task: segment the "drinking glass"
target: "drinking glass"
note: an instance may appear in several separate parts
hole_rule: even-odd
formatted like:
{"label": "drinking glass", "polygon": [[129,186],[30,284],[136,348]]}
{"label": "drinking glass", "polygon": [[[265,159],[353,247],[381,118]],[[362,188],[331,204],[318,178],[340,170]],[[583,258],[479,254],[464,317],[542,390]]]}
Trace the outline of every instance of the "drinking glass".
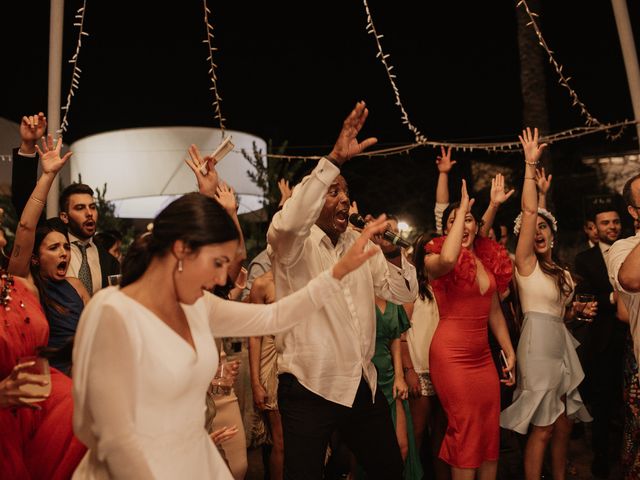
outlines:
{"label": "drinking glass", "polygon": [[211,392],[215,395],[230,395],[233,385],[233,380],[229,373],[229,367],[228,363],[230,363],[228,359],[223,356],[220,361],[219,369],[215,377],[213,378],[212,383],[213,387]]}
{"label": "drinking glass", "polygon": [[116,275],[109,275],[108,278],[108,285],[111,286],[117,286],[120,284],[122,277],[121,273]]}
{"label": "drinking glass", "polygon": [[[33,356],[19,357],[19,364],[22,364],[34,362],[34,365],[25,368],[18,373],[18,378],[23,378],[27,377],[34,381],[47,381],[47,385],[41,385],[33,383],[24,384],[20,386],[20,390],[33,395],[37,395],[47,397],[50,395],[51,391],[50,369],[48,360],[45,358]],[[28,403],[34,403],[40,401],[33,398],[21,397],[21,400]]]}
{"label": "drinking glass", "polygon": [[577,310],[575,319],[586,322],[593,322],[593,317],[589,316],[584,313],[585,308],[587,308],[587,304],[595,302],[595,296],[592,294],[584,293],[576,294],[576,302],[584,304],[584,306],[578,310]]}

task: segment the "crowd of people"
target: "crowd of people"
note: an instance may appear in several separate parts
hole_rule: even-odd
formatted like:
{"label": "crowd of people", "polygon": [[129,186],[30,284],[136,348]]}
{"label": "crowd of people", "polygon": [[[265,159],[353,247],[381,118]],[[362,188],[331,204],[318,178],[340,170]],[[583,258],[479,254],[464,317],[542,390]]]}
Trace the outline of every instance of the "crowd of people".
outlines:
{"label": "crowd of people", "polygon": [[[435,233],[423,232],[409,250],[398,245],[398,219],[390,214],[366,215],[364,225],[352,226],[348,220],[358,211],[340,167],[376,142],[376,138],[357,139],[369,113],[360,101],[345,120],[332,150],[293,190],[285,180],[279,183],[282,199],[267,232],[267,248],[248,262],[234,191],[218,177],[215,160],[191,144],[187,161],[200,190],[173,201],[153,220],[153,228],[137,237],[122,257],[122,237],[117,231],[102,231],[92,188],[75,182],[61,191],[59,218],[41,219],[49,189],[73,153],[62,154],[62,141],[47,134],[44,114],[23,117],[20,128],[22,143],[14,152],[12,199],[20,220],[0,278],[0,471],[5,479],[191,478],[243,479],[247,471],[247,445],[263,445],[266,479],[309,479],[336,478],[468,480],[566,478],[573,468],[568,453],[570,438],[591,434],[593,476],[605,479],[620,458],[625,480],[640,476],[640,389],[637,360],[640,353],[640,233],[622,240],[621,216],[614,201],[603,201],[587,212],[585,228],[589,244],[568,269],[555,255],[559,224],[545,202],[552,180],[539,163],[545,147],[536,130],[524,129],[520,138],[524,155],[520,214],[514,221],[515,252],[507,250],[509,231],[494,223],[500,206],[513,196],[501,174],[492,179],[488,208],[479,214],[463,179],[458,202],[450,202],[449,175],[456,162],[444,147],[436,160],[439,177],[435,194]],[[640,173],[627,181],[622,194],[634,223],[640,219]],[[522,459],[507,474],[502,465],[506,432],[512,432]]]}

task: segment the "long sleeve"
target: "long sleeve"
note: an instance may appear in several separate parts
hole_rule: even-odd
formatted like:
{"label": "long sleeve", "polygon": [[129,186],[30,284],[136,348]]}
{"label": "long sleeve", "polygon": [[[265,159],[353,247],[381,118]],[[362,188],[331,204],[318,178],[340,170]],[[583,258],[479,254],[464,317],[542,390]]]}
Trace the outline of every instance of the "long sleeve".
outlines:
{"label": "long sleeve", "polygon": [[11,199],[19,219],[26,204],[37,182],[37,174],[39,159],[37,155],[29,156],[19,154],[19,147],[13,150],[12,162]]}
{"label": "long sleeve", "polygon": [[383,254],[379,253],[369,260],[373,277],[374,289],[376,296],[386,299],[396,304],[413,303],[417,297],[418,291],[417,277],[415,268],[402,256],[402,269],[386,261]]}
{"label": "long sleeve", "polygon": [[[138,369],[139,364],[136,353],[141,342],[132,327],[135,323],[124,317],[120,311],[111,305],[103,305],[91,312],[99,318],[88,318],[84,321],[94,323],[90,338],[78,338],[79,343],[86,342],[79,348],[89,349],[89,353],[83,356],[86,363],[80,366],[80,378],[85,378],[84,407],[85,411],[82,418],[91,422],[87,425],[74,425],[79,437],[87,444],[87,440],[81,432],[89,432],[96,444],[92,445],[99,459],[107,464],[112,478],[121,479],[154,479],[153,474],[135,431],[134,418],[139,378],[142,373]],[[76,373],[74,365],[74,382]]]}
{"label": "long sleeve", "polygon": [[302,251],[305,239],[309,236],[312,226],[316,221],[322,209],[328,188],[340,172],[338,168],[326,159],[322,158],[314,170],[295,188],[291,197],[279,212],[275,214],[268,230],[267,237],[268,242],[282,264],[291,264],[297,261]]}

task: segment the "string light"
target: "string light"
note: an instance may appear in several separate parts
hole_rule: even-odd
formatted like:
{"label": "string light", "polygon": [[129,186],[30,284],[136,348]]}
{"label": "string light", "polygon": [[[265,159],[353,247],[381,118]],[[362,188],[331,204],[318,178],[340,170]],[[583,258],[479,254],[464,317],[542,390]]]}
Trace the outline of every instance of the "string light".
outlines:
{"label": "string light", "polygon": [[417,143],[424,143],[427,139],[411,122],[401,100],[399,90],[396,84],[396,75],[392,73],[393,68],[389,61],[390,54],[385,54],[382,48],[381,41],[383,35],[378,33],[375,27],[367,0],[363,0],[367,21],[366,31],[373,36],[375,40],[378,52],[375,57],[379,58],[387,73],[388,78],[394,93],[395,99],[395,105],[400,109],[402,122],[413,134]]}
{"label": "string light", "polygon": [[214,99],[212,104],[215,109],[215,117],[218,121],[223,139],[225,136],[225,132],[224,121],[226,120],[222,115],[221,106],[222,98],[220,97],[217,85],[216,65],[213,60],[213,52],[219,50],[212,46],[212,39],[214,38],[213,31],[213,27],[209,20],[210,9],[207,6],[207,0],[203,0],[204,14],[204,18],[206,29],[206,38],[203,43],[207,44],[209,55],[207,59],[210,65],[209,73],[210,75],[212,85],[210,89],[213,93]]}
{"label": "string light", "polygon": [[[558,83],[567,90],[571,99],[571,104],[579,109],[581,114],[585,119],[586,126],[599,126],[603,124],[589,112],[585,104],[579,98],[576,91],[568,84],[571,78],[564,75],[563,70],[563,66],[557,61],[547,43],[543,37],[540,29],[535,19],[539,15],[531,11],[526,0],[519,0],[517,7],[523,6],[530,20],[527,25],[532,27],[538,39],[538,43],[546,52],[549,58],[549,61],[553,66],[559,78]],[[611,140],[616,140],[621,137],[625,127],[623,127],[615,134],[607,133],[607,137]]]}
{"label": "string light", "polygon": [[76,11],[74,26],[78,27],[78,38],[75,52],[71,59],[67,62],[73,64],[73,68],[70,88],[67,97],[66,105],[60,108],[64,111],[63,119],[57,132],[59,134],[67,132],[68,126],[68,116],[71,104],[72,98],[78,90],[81,70],[78,66],[78,60],[80,51],[82,44],[82,36],[90,36],[84,29],[84,21],[86,9],[86,0],[84,0],[82,6]]}

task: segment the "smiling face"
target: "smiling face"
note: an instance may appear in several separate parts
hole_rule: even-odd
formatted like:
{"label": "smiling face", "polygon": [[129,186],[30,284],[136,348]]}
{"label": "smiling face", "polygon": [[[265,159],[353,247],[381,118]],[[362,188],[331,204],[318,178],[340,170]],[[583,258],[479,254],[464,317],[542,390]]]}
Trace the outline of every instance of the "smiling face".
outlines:
{"label": "smiling face", "polygon": [[553,231],[545,218],[539,215],[537,216],[536,233],[534,240],[535,253],[546,257],[551,258],[552,245],[553,241]]}
{"label": "smiling face", "polygon": [[70,255],[70,245],[67,237],[60,232],[54,231],[45,236],[38,249],[37,256],[34,260],[39,266],[39,273],[42,278],[59,281],[63,280],[66,276]]}
{"label": "smiling face", "polygon": [[349,194],[346,181],[340,174],[334,181],[329,188],[325,198],[325,202],[319,217],[315,224],[326,233],[335,245],[340,235],[345,232],[348,226],[349,208]]}
{"label": "smiling face", "polygon": [[179,302],[190,305],[203,295],[205,290],[210,290],[217,286],[223,286],[227,283],[229,265],[233,261],[239,245],[237,240],[232,240],[227,242],[203,246],[192,252],[187,252],[183,257],[183,272],[177,272],[175,277],[177,294]]}
{"label": "smiling face", "polygon": [[619,238],[621,230],[621,223],[619,214],[615,211],[599,212],[595,218],[595,226],[597,230],[599,241],[603,242],[606,244],[611,245]]}
{"label": "smiling face", "polygon": [[[478,225],[475,219],[471,213],[466,213],[465,218],[462,242],[462,247],[467,248],[471,248],[478,232]],[[450,230],[452,226],[457,215],[459,214],[460,210],[456,209],[457,210],[452,210],[448,217],[445,232],[447,235]]]}
{"label": "smiling face", "polygon": [[68,224],[71,233],[80,239],[87,240],[91,238],[96,233],[96,225],[98,218],[98,213],[95,201],[91,195],[84,193],[78,193],[70,195],[68,202],[68,212],[61,212],[60,217],[63,221]]}

